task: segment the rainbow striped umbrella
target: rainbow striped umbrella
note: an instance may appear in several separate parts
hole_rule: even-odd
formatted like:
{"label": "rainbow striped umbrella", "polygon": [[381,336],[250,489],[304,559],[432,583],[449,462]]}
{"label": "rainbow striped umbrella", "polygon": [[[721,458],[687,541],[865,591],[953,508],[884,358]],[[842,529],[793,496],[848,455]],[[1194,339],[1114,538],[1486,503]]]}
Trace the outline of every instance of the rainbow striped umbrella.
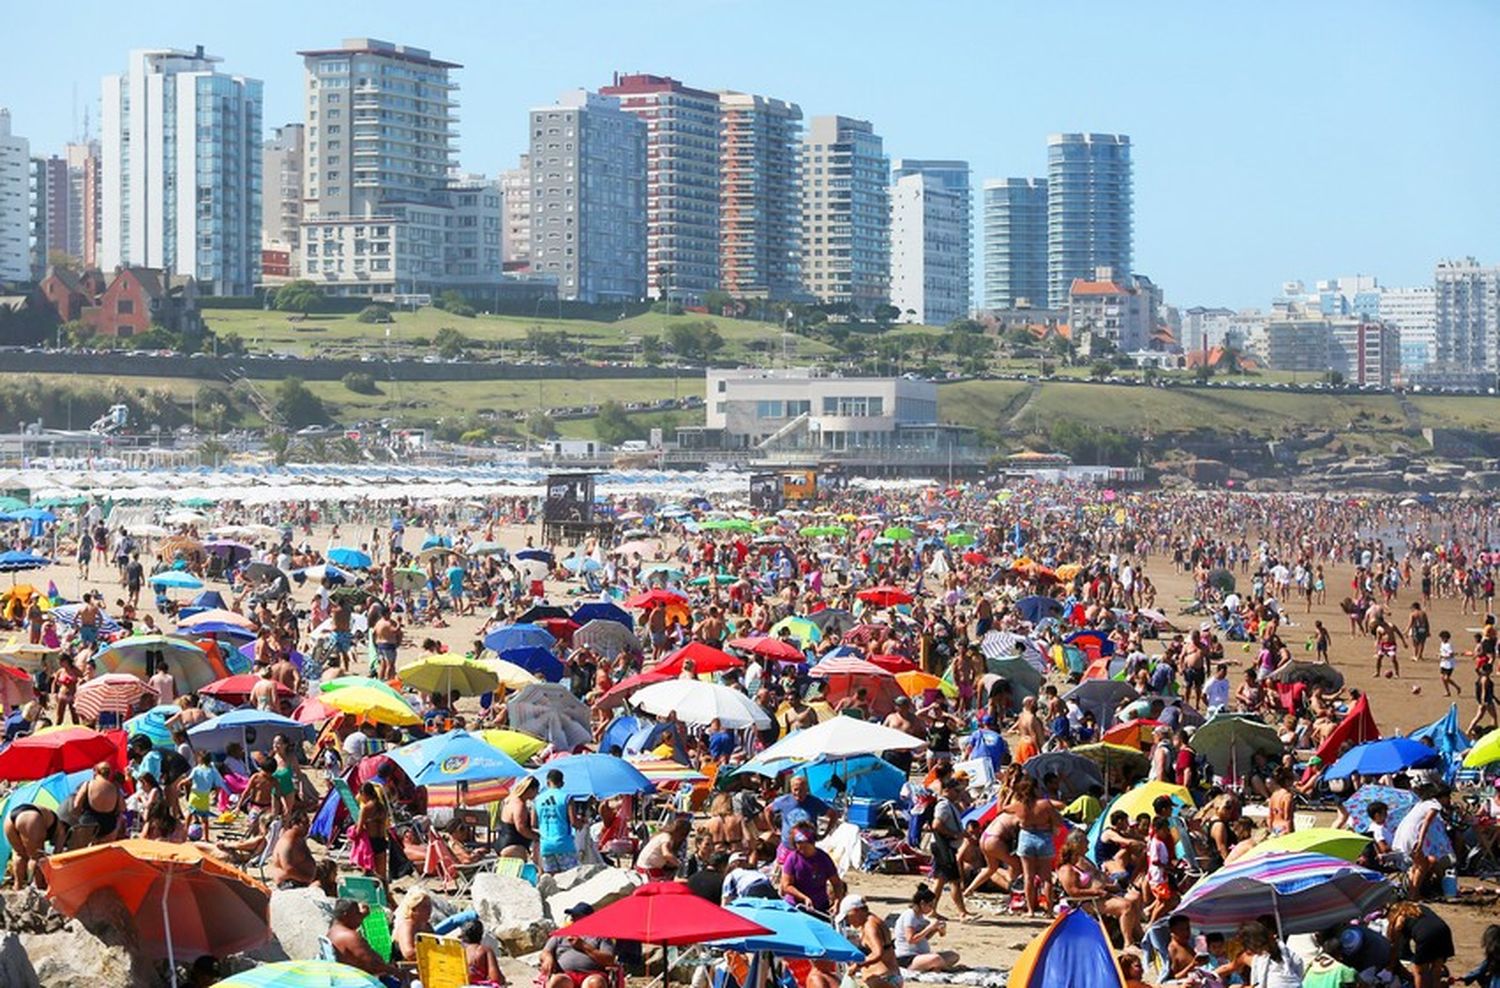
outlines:
{"label": "rainbow striped umbrella", "polygon": [[707,776],[696,770],[670,759],[645,757],[629,758],[628,762],[654,784],[659,786],[663,783],[678,784],[685,782],[694,783],[706,781]]}
{"label": "rainbow striped umbrella", "polygon": [[1270,914],[1276,917],[1283,935],[1316,932],[1371,912],[1396,895],[1396,888],[1384,875],[1324,854],[1296,852],[1270,854],[1238,862],[1203,878],[1185,894],[1176,912],[1189,917],[1201,932],[1233,931],[1241,924]]}
{"label": "rainbow striped umbrella", "polygon": [[382,982],[373,976],[351,966],[325,960],[291,960],[256,966],[217,983],[220,988],[382,988]]}

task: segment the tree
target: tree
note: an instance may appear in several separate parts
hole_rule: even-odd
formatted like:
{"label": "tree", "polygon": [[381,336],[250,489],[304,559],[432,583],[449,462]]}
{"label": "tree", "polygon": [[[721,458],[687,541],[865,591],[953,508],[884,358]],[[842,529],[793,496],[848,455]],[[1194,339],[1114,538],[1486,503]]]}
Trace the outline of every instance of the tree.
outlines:
{"label": "tree", "polygon": [[372,374],[365,372],[350,372],[343,376],[342,383],[347,389],[358,394],[373,395],[381,393]]}
{"label": "tree", "polygon": [[602,441],[611,445],[618,445],[623,442],[643,438],[644,431],[627,413],[625,409],[619,402],[611,400],[600,404],[595,423],[595,434]]}
{"label": "tree", "polygon": [[726,309],[732,305],[734,300],[728,293],[721,291],[709,291],[704,293],[703,300],[704,307],[716,315],[723,315]]}
{"label": "tree", "polygon": [[312,281],[303,279],[290,282],[276,290],[274,303],[276,310],[290,312],[301,312],[304,316],[322,304],[324,298],[322,290]]}
{"label": "tree", "polygon": [[48,250],[46,259],[47,267],[70,272],[74,274],[83,274],[84,266],[80,259],[61,250]]}
{"label": "tree", "polygon": [[724,345],[724,341],[711,320],[700,320],[680,323],[669,326],[666,331],[668,343],[675,352],[685,358],[706,361]]}
{"label": "tree", "polygon": [[199,465],[217,467],[230,452],[229,446],[215,438],[208,438],[199,444],[197,451]]}
{"label": "tree", "polygon": [[538,358],[543,357],[556,358],[562,355],[563,349],[563,334],[559,332],[547,331],[538,326],[529,327],[526,334],[527,345]]}
{"label": "tree", "polygon": [[646,364],[653,365],[660,363],[662,354],[662,346],[660,337],[654,334],[647,334],[640,337],[640,350],[641,358]]}
{"label": "tree", "polygon": [[463,333],[453,327],[443,327],[438,330],[433,339],[433,343],[441,357],[446,360],[455,360],[463,356],[469,340]]}
{"label": "tree", "polygon": [[882,303],[874,306],[872,310],[872,318],[883,327],[887,326],[899,319],[902,313],[899,307],[886,303]]}
{"label": "tree", "polygon": [[246,345],[244,339],[238,332],[230,331],[217,337],[216,353],[221,356],[242,356],[246,351]]}
{"label": "tree", "polygon": [[280,382],[276,389],[276,410],[289,427],[294,428],[323,423],[328,420],[327,412],[321,399],[310,390],[300,378],[290,377]]}
{"label": "tree", "polygon": [[1105,360],[1099,360],[1092,364],[1089,372],[1091,377],[1098,380],[1102,380],[1112,375],[1115,370],[1115,366],[1111,361]]}
{"label": "tree", "polygon": [[556,423],[544,412],[536,409],[527,416],[525,424],[527,432],[538,439],[549,439],[557,435]]}
{"label": "tree", "polygon": [[278,430],[268,435],[266,441],[267,450],[272,454],[274,462],[277,466],[285,465],[288,459],[291,443],[289,436],[283,431]]}
{"label": "tree", "polygon": [[368,324],[382,324],[394,322],[390,309],[382,305],[372,304],[362,308],[356,317],[357,321]]}
{"label": "tree", "polygon": [[1324,383],[1334,387],[1342,387],[1345,383],[1345,376],[1342,372],[1335,370],[1330,370],[1324,373],[1323,378]]}
{"label": "tree", "polygon": [[433,306],[456,316],[467,318],[473,318],[476,314],[475,310],[469,302],[460,292],[451,289],[443,292],[433,301]]}

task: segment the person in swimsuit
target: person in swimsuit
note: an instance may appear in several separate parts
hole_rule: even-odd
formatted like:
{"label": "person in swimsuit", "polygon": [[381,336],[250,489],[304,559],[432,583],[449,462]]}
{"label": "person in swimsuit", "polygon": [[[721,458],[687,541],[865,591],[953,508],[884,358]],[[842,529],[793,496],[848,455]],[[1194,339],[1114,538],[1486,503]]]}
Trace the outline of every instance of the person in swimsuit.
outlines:
{"label": "person in swimsuit", "polygon": [[1122,895],[1116,895],[1107,877],[1086,855],[1087,837],[1083,832],[1075,832],[1069,836],[1062,849],[1057,875],[1064,894],[1074,904],[1095,900],[1102,915],[1117,917],[1126,943],[1131,944],[1138,943],[1142,937],[1142,899],[1138,890],[1131,888]]}
{"label": "person in swimsuit", "polygon": [[526,777],[520,781],[504,801],[497,830],[497,844],[500,857],[530,859],[532,848],[536,838],[535,817],[532,802],[537,792],[538,784],[534,778]]}
{"label": "person in swimsuit", "polygon": [[1017,855],[1020,859],[1024,881],[1028,918],[1035,916],[1038,909],[1038,890],[1050,887],[1054,854],[1053,834],[1062,822],[1060,816],[1061,806],[1052,800],[1044,798],[1038,793],[1035,781],[1028,776],[1023,776],[1015,786],[1015,801],[1004,809],[1015,816],[1020,826],[1017,842]]}
{"label": "person in swimsuit", "polygon": [[236,806],[236,812],[244,812],[249,806],[249,815],[252,822],[263,816],[274,816],[274,806],[275,783],[273,778],[274,762],[262,756],[256,760],[256,770],[249,778]]}
{"label": "person in swimsuit", "polygon": [[12,867],[15,890],[24,890],[30,879],[29,865],[33,861],[39,862],[44,856],[46,844],[50,842],[54,850],[61,849],[65,843],[65,826],[55,811],[29,803],[24,803],[10,809],[4,822],[3,833],[15,857]]}
{"label": "person in swimsuit", "polygon": [[873,914],[862,896],[849,895],[844,905],[844,913],[851,930],[858,933],[865,958],[850,965],[849,972],[859,977],[866,988],[902,988],[904,981],[896,954],[893,937],[881,919]]}
{"label": "person in swimsuit", "polygon": [[73,704],[79,679],[79,673],[72,656],[66,654],[61,657],[59,670],[52,680],[56,699],[55,723],[60,726],[64,723],[63,717],[65,712],[70,715],[75,724],[81,723],[75,710]]}
{"label": "person in swimsuit", "polygon": [[384,885],[388,880],[389,831],[390,825],[389,809],[382,793],[373,783],[367,781],[361,787],[358,795],[359,813],[355,828],[356,839],[363,836],[369,844],[371,859],[371,872]]}
{"label": "person in swimsuit", "polygon": [[495,950],[483,943],[483,924],[475,918],[461,929],[459,937],[464,949],[468,984],[480,988],[503,988],[507,983],[500,969]]}
{"label": "person in swimsuit", "polygon": [[75,798],[75,814],[80,824],[93,824],[97,830],[92,843],[104,843],[114,839],[119,829],[120,817],[124,804],[124,798],[118,785],[115,781],[115,770],[106,761],[95,765],[94,774],[80,790]]}

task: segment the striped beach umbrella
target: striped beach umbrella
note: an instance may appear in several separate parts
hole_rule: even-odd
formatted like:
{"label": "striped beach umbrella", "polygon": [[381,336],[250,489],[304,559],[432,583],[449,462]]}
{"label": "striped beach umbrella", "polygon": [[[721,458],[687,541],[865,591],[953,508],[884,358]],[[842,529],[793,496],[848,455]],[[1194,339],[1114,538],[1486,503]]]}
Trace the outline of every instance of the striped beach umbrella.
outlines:
{"label": "striped beach umbrella", "polygon": [[1394,897],[1398,890],[1387,876],[1325,854],[1297,852],[1269,854],[1235,863],[1203,878],[1184,895],[1176,914],[1187,915],[1201,932],[1233,931],[1242,924],[1268,915],[1275,916],[1283,935],[1316,932],[1369,913]]}
{"label": "striped beach umbrella", "polygon": [[123,673],[107,673],[82,683],[77,689],[73,709],[86,720],[96,721],[103,712],[126,713],[133,712],[141,696],[156,697],[156,691],[134,675]]}

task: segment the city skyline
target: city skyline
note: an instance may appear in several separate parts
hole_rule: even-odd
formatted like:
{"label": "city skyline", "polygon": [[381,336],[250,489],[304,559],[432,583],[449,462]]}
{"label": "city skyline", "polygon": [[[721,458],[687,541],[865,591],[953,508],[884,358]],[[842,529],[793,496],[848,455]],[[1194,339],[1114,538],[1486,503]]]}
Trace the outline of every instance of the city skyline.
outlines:
{"label": "city skyline", "polygon": [[[821,40],[848,29],[847,6],[660,2],[640,12],[588,7],[557,34],[555,16],[508,13],[491,33],[435,24],[402,5],[329,4],[297,9],[297,18],[231,18],[229,11],[148,3],[108,32],[80,32],[59,50],[23,44],[0,67],[0,90],[33,154],[61,153],[86,109],[98,133],[98,82],[131,48],[204,44],[237,73],[265,82],[264,129],[302,120],[300,49],[365,34],[417,45],[460,64],[460,165],[467,171],[498,175],[525,149],[524,113],[568,88],[607,86],[615,71],[665,74],[701,86],[775,95],[801,104],[805,117],[835,114],[870,120],[890,155],[969,160],[977,193],[985,179],[1042,174],[1048,133],[1093,131],[1131,135],[1135,170],[1135,241],[1132,262],[1184,304],[1258,306],[1282,279],[1368,271],[1390,285],[1427,283],[1434,263],[1446,257],[1500,258],[1500,193],[1485,172],[1498,136],[1467,123],[1473,115],[1454,94],[1494,92],[1500,72],[1484,48],[1500,25],[1500,9],[1473,2],[1419,9],[1395,4],[1260,7],[1246,14],[1163,3],[1127,11],[1064,3],[1039,12],[953,4],[974,28],[959,32],[890,27],[894,5],[864,5],[863,59],[817,59]],[[1018,50],[1002,72],[990,71],[991,37],[1055,37],[1072,31],[1069,47],[1090,54],[1065,63]],[[44,37],[41,11],[24,7],[9,14],[13,37]],[[1384,140],[1370,141],[1362,121],[1380,121]],[[81,3],[81,23],[110,8]],[[1462,156],[1442,152],[1462,132]],[[660,25],[675,16],[684,22],[667,32]]]}

